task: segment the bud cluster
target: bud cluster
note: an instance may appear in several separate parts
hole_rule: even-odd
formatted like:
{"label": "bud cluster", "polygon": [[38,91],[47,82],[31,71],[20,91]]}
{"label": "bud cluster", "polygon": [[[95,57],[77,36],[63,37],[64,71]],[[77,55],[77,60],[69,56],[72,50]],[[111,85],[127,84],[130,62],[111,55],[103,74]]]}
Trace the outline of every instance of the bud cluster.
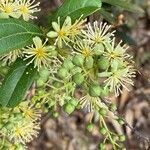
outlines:
{"label": "bud cluster", "polygon": [[[0,116],[0,133],[3,137],[7,137],[6,144],[10,141],[14,143],[24,144],[32,140],[33,136],[37,136],[39,127],[39,122],[40,114],[39,109],[43,109],[46,112],[51,112],[54,118],[59,116],[59,107],[60,105],[67,114],[71,114],[76,109],[82,108],[90,112],[98,114],[100,130],[99,130],[101,134],[105,136],[104,142],[99,145],[101,149],[105,149],[106,140],[108,140],[112,143],[113,149],[119,148],[118,142],[123,142],[126,138],[122,135],[118,135],[110,131],[107,126],[104,119],[109,116],[110,111],[115,112],[117,108],[113,103],[109,107],[102,101],[111,94],[115,94],[117,97],[122,91],[122,87],[128,90],[128,85],[133,85],[132,77],[136,76],[132,64],[132,57],[127,52],[128,47],[121,42],[117,43],[115,39],[115,31],[111,31],[112,27],[106,23],[100,23],[96,21],[93,23],[86,24],[86,19],[82,19],[82,16],[74,22],[68,15],[62,24],[60,16],[57,22],[52,22],[52,30],[47,33],[45,39],[38,37],[33,37],[33,44],[19,50],[15,50],[7,54],[1,56],[0,60],[2,60],[4,65],[8,64],[8,65],[15,61],[18,57],[28,61],[27,65],[34,63],[34,67],[37,68],[38,74],[36,82],[37,92],[32,98],[31,101],[34,107],[27,101],[21,103],[20,105],[13,109],[5,108],[0,108],[1,115]],[[0,0],[0,18],[7,18],[11,17],[18,18],[22,17],[26,21],[35,18],[32,14],[40,10],[36,8],[40,3],[34,4],[35,1],[25,0]],[[87,125],[88,131],[92,132],[94,126],[91,119]],[[120,125],[124,124],[123,118],[114,118]]]}
{"label": "bud cluster", "polygon": [[31,105],[28,101],[27,101],[20,103],[18,106],[13,109],[9,108],[0,107],[0,135],[2,135],[4,143],[2,146],[3,149],[7,146],[13,145],[13,147],[19,150],[24,147],[25,143],[29,142],[35,137],[38,135],[38,130],[40,129],[40,125],[39,123],[41,115],[39,110],[34,108]]}

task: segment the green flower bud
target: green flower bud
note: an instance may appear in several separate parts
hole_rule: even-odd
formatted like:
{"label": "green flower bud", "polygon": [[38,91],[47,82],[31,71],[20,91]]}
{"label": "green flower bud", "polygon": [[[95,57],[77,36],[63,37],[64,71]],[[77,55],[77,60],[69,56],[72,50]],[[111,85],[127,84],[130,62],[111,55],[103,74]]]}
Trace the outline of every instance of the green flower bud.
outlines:
{"label": "green flower bud", "polygon": [[99,150],[105,150],[106,148],[105,144],[101,143],[99,145]]}
{"label": "green flower bud", "polygon": [[82,71],[83,70],[79,67],[75,67],[71,70],[70,71],[71,74],[81,73]]}
{"label": "green flower bud", "polygon": [[119,139],[120,138],[116,135],[112,135],[112,139],[115,141],[118,141]]}
{"label": "green flower bud", "polygon": [[92,132],[92,131],[94,127],[95,126],[91,123],[89,123],[86,125],[86,129],[90,132]]}
{"label": "green flower bud", "polygon": [[63,62],[63,67],[67,69],[67,70],[71,70],[74,66],[71,60],[67,59]]}
{"label": "green flower bud", "polygon": [[117,106],[115,104],[111,104],[110,106],[110,110],[114,112],[117,110]]}
{"label": "green flower bud", "polygon": [[68,74],[68,73],[67,69],[66,69],[62,67],[62,68],[59,69],[57,74],[59,78],[60,77],[62,79],[66,78]]}
{"label": "green flower bud", "polygon": [[50,74],[48,69],[44,69],[46,68],[42,69],[39,71],[39,74],[42,79],[43,78],[48,78],[49,74]]}
{"label": "green flower bud", "polygon": [[100,69],[104,70],[108,69],[108,68],[110,64],[109,60],[108,59],[104,57],[100,57],[98,60],[97,64]]}
{"label": "green flower bud", "polygon": [[41,103],[38,103],[34,106],[37,108],[41,108]]}
{"label": "green flower bud", "polygon": [[53,84],[54,87],[59,88],[63,86],[63,83],[56,81],[54,81]]}
{"label": "green flower bud", "polygon": [[84,76],[80,73],[76,73],[75,76],[74,74],[72,78],[73,80],[77,85],[81,85],[82,84],[84,80]]}
{"label": "green flower bud", "polygon": [[89,92],[90,96],[95,97],[97,97],[101,95],[101,89],[99,85],[93,84],[94,85],[90,85],[89,90]]}
{"label": "green flower bud", "polygon": [[75,56],[74,55],[72,62],[73,60],[74,65],[81,67],[83,65],[84,61],[84,56],[79,54]]}
{"label": "green flower bud", "polygon": [[48,106],[51,107],[55,105],[56,103],[56,101],[52,99],[53,100],[48,101]]}
{"label": "green flower bud", "polygon": [[37,82],[37,87],[43,87],[45,82],[44,83],[43,79],[38,79]]}
{"label": "green flower bud", "polygon": [[70,103],[68,103],[64,105],[64,111],[69,114],[70,114],[75,110],[75,106],[74,106]]}
{"label": "green flower bud", "polygon": [[54,113],[53,111],[53,117],[57,118],[59,115],[59,113],[55,111]]}
{"label": "green flower bud", "polygon": [[92,56],[90,56],[86,58],[85,61],[85,66],[88,70],[89,69],[93,68],[94,61]]}
{"label": "green flower bud", "polygon": [[51,56],[57,57],[56,56],[58,55],[58,51],[56,50],[52,50],[51,52]]}
{"label": "green flower bud", "polygon": [[120,125],[123,125],[125,123],[123,119],[122,119],[120,116],[117,120]]}
{"label": "green flower bud", "polygon": [[100,115],[105,116],[107,114],[107,110],[104,108],[100,108],[99,113]]}
{"label": "green flower bud", "polygon": [[104,50],[104,47],[102,43],[98,44],[96,44],[93,51],[95,55],[99,55],[103,54]]}
{"label": "green flower bud", "polygon": [[101,129],[100,127],[100,132],[103,136],[104,135],[108,132],[107,131],[103,126]]}
{"label": "green flower bud", "polygon": [[126,139],[125,135],[119,135],[119,141],[124,142]]}
{"label": "green flower bud", "polygon": [[77,99],[73,98],[69,101],[74,107],[75,105],[75,108],[78,104],[78,103]]}
{"label": "green flower bud", "polygon": [[105,89],[104,87],[102,91],[101,92],[101,97],[105,97],[109,95],[109,88],[107,86]]}

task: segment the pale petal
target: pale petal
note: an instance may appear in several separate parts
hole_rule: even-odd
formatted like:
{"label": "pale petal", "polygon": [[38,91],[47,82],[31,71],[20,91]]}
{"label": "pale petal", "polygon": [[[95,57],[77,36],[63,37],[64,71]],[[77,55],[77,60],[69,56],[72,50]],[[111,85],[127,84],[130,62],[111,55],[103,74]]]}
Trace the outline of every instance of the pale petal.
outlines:
{"label": "pale petal", "polygon": [[29,21],[30,17],[28,14],[23,14],[23,18],[25,21]]}
{"label": "pale petal", "polygon": [[52,26],[56,32],[59,32],[60,30],[60,24],[59,26],[56,22],[52,22]]}
{"label": "pale petal", "polygon": [[56,38],[58,35],[58,33],[54,31],[51,31],[47,33],[47,36],[51,38]]}
{"label": "pale petal", "polygon": [[36,48],[41,48],[42,46],[42,40],[38,37],[34,37],[33,39],[34,45],[35,43]]}
{"label": "pale petal", "polygon": [[6,13],[1,12],[0,14],[0,18],[9,18],[9,15]]}
{"label": "pale petal", "polygon": [[64,22],[63,27],[66,27],[71,26],[71,18],[68,16],[67,16]]}

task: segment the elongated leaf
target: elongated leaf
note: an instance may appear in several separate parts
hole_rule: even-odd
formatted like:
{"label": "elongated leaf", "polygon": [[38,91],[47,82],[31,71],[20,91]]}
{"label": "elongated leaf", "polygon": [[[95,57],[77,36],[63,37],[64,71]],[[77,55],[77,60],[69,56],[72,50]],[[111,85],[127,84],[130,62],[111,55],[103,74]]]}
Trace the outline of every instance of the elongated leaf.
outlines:
{"label": "elongated leaf", "polygon": [[78,19],[82,14],[84,18],[85,17],[86,17],[95,12],[101,8],[101,0],[65,0],[61,7],[59,8],[58,9],[52,17],[51,21],[56,21],[59,16],[61,17],[61,20],[63,20],[68,16],[69,16],[74,20]]}
{"label": "elongated leaf", "polygon": [[134,4],[127,2],[127,0],[102,0],[102,2],[110,4],[114,6],[118,6],[128,11],[142,13],[144,12],[141,8]]}
{"label": "elongated leaf", "polygon": [[0,19],[0,54],[6,53],[11,51],[12,50],[18,49],[28,45],[31,43],[32,43],[32,38],[35,36],[42,36],[42,33],[40,29],[36,26],[34,24],[28,23],[22,20],[14,19]]}
{"label": "elongated leaf", "polygon": [[33,68],[33,65],[31,65],[27,66],[25,61],[21,60],[17,60],[13,65],[11,69],[5,79],[0,89],[0,104],[3,106],[11,107],[15,107],[20,101],[22,101],[26,93],[26,92],[31,85],[37,72],[36,73],[36,69]]}

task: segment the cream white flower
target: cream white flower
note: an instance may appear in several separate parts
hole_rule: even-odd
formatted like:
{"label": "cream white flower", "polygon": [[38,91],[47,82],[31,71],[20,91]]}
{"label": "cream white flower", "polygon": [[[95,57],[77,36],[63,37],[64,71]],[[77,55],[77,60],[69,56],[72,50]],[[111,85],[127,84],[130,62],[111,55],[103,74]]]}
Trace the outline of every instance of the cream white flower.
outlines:
{"label": "cream white flower", "polygon": [[78,37],[83,35],[81,35],[82,33],[82,31],[85,27],[85,21],[86,23],[87,19],[82,19],[81,20],[82,16],[80,18],[75,21],[76,22],[72,24],[70,28],[70,31],[69,36],[71,39],[71,40],[75,41],[73,40],[77,40]]}
{"label": "cream white flower", "polygon": [[60,18],[59,16],[58,20],[58,24],[57,22],[52,22],[52,26],[55,31],[51,31],[47,33],[47,36],[51,38],[56,38],[55,45],[58,45],[59,48],[62,48],[63,44],[64,42],[67,46],[69,41],[70,43],[70,40],[68,36],[69,36],[71,24],[71,19],[70,17],[66,17],[66,18],[61,28]]}
{"label": "cream white flower", "polygon": [[17,142],[15,143],[20,143],[24,144],[33,140],[34,137],[38,137],[37,136],[39,132],[38,131],[40,128],[40,124],[35,122],[33,122],[26,120],[21,120],[19,121],[12,126],[11,130],[9,132],[8,138],[12,141]]}
{"label": "cream white flower", "polygon": [[132,77],[135,77],[135,72],[132,66],[126,66],[126,68],[119,69],[117,68],[111,72],[107,73],[108,75],[109,73],[109,77],[103,82],[105,83],[105,87],[108,87],[112,93],[114,91],[116,96],[118,96],[121,92],[122,94],[122,87],[129,91],[129,88],[126,86],[131,85],[133,85]]}
{"label": "cream white flower", "polygon": [[13,1],[15,2],[8,0],[1,0],[0,3],[0,18],[9,18],[10,17],[19,18],[19,16],[17,12],[17,5],[18,5],[17,1]]}
{"label": "cream white flower", "polygon": [[74,46],[75,52],[75,53],[79,53],[83,55],[85,57],[87,57],[93,55],[93,51],[94,49],[93,44],[91,44],[89,40],[78,40],[77,42],[76,40],[76,45]]}
{"label": "cream white flower", "polygon": [[35,13],[40,11],[41,10],[37,8],[40,4],[40,2],[36,3],[35,4],[35,0],[18,0],[17,12],[21,18],[21,15],[25,21],[29,21],[27,20],[32,19],[37,18],[37,17],[33,15]]}
{"label": "cream white flower", "polygon": [[123,60],[133,58],[127,53],[126,52],[128,48],[128,46],[126,45],[121,46],[122,42],[121,40],[116,46],[115,43],[115,38],[111,41],[113,42],[106,42],[105,44],[105,48],[106,48],[103,55],[111,61],[109,62],[117,61],[119,62]]}
{"label": "cream white flower", "polygon": [[98,44],[105,43],[105,42],[110,40],[111,39],[109,38],[114,36],[114,32],[116,31],[111,32],[107,32],[110,30],[111,26],[112,25],[107,25],[107,23],[104,23],[104,25],[101,21],[100,25],[96,20],[93,24],[93,25],[90,23],[88,23],[87,27],[86,25],[87,29],[82,31],[82,32],[86,38],[91,40],[91,42],[95,43],[93,44]]}
{"label": "cream white flower", "polygon": [[0,108],[0,112],[2,112],[0,117],[1,121],[0,126],[1,124],[1,127],[0,134],[13,143],[21,144],[25,145],[26,143],[31,141],[35,136],[36,138],[39,132],[38,130],[40,129],[40,121],[39,123],[40,114],[36,108],[32,107],[29,101],[25,101],[18,104],[20,105],[12,109],[6,107]]}
{"label": "cream white flower", "polygon": [[106,106],[105,107],[104,103],[102,103],[100,98],[98,97],[92,97],[88,94],[86,95],[81,98],[80,97],[80,102],[79,102],[82,108],[86,109],[88,112],[91,112],[101,107],[105,108]]}
{"label": "cream white flower", "polygon": [[34,121],[40,120],[41,116],[41,111],[40,110],[35,108],[27,101],[20,103],[18,107],[22,113],[23,116],[27,119]]}
{"label": "cream white flower", "polygon": [[6,64],[10,65],[12,63],[16,61],[16,59],[23,56],[23,52],[22,51],[17,49],[17,50],[12,51],[8,53],[1,56],[0,57],[0,61],[1,59],[4,63],[4,66]]}
{"label": "cream white flower", "polygon": [[45,44],[42,44],[42,40],[38,37],[34,37],[36,38],[33,38],[34,45],[28,46],[26,46],[28,47],[23,49],[24,51],[25,57],[26,57],[25,61],[27,59],[31,59],[28,64],[32,63],[33,61],[34,63],[34,67],[36,68],[37,66],[38,72],[39,70],[42,66],[44,67],[48,67],[49,63],[50,64],[52,57],[50,54],[53,49],[54,51],[55,47],[53,46],[46,46],[46,44],[48,40],[47,38],[44,43]]}

